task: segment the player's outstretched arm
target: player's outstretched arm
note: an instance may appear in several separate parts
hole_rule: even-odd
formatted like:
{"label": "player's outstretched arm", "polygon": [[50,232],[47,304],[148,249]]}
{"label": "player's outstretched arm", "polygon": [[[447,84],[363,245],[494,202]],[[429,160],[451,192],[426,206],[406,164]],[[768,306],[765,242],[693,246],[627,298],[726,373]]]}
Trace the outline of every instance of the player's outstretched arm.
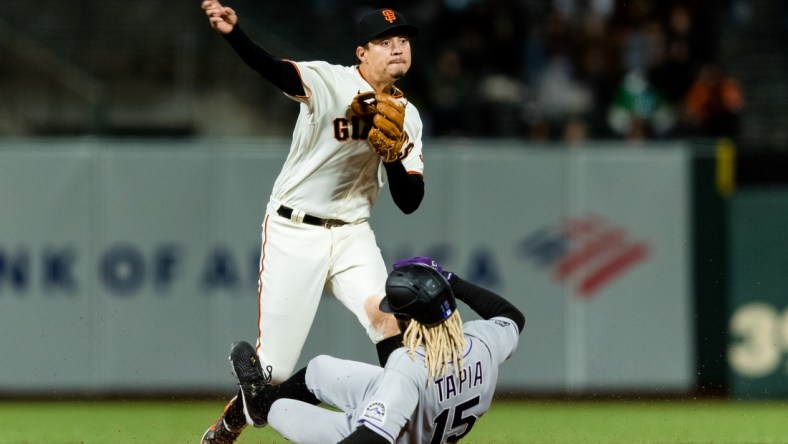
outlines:
{"label": "player's outstretched arm", "polygon": [[271,55],[261,46],[249,38],[243,31],[238,23],[237,13],[232,8],[224,6],[216,0],[204,0],[201,5],[207,16],[212,27],[225,37],[232,47],[241,57],[245,63],[285,93],[294,96],[303,96],[305,93],[301,79],[295,66],[288,61],[280,59]]}
{"label": "player's outstretched arm", "polygon": [[490,319],[494,317],[505,317],[512,320],[518,326],[518,331],[522,332],[525,322],[525,318],[522,312],[507,300],[501,296],[491,291],[464,280],[452,273],[449,280],[456,298],[462,301],[472,309],[484,319]]}
{"label": "player's outstretched arm", "polygon": [[223,34],[229,34],[234,28],[238,20],[237,14],[232,8],[224,6],[216,0],[204,0],[201,5],[201,7],[205,12],[209,19],[209,22],[212,28]]}

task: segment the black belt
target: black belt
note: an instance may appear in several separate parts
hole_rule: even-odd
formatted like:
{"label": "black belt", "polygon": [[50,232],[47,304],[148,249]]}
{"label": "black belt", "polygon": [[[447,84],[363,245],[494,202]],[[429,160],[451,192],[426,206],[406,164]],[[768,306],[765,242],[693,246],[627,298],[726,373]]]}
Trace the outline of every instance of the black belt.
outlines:
{"label": "black belt", "polygon": [[[337,219],[325,219],[310,215],[306,214],[303,218],[302,222],[307,224],[329,228],[341,226],[347,224],[347,222]],[[290,220],[293,212],[293,209],[282,205],[277,209],[277,214]]]}

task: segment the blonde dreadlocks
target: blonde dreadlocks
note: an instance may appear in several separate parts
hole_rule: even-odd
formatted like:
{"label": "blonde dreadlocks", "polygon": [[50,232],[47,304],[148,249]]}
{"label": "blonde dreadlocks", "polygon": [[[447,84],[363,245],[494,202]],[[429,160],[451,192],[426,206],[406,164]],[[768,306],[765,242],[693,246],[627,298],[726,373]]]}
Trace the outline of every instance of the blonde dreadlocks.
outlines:
{"label": "blonde dreadlocks", "polygon": [[421,345],[425,347],[425,365],[428,370],[429,379],[440,377],[446,374],[450,362],[454,363],[454,373],[458,375],[462,365],[462,358],[466,343],[463,333],[462,320],[457,310],[448,319],[436,325],[427,326],[411,319],[404,334],[403,343],[409,350],[411,358],[415,358],[416,349]]}

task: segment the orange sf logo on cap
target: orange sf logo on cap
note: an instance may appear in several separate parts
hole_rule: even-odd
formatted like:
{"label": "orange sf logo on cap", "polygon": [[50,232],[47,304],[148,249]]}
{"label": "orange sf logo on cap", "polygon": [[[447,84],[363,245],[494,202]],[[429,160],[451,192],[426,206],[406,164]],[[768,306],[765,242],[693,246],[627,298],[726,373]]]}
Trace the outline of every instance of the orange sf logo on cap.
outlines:
{"label": "orange sf logo on cap", "polygon": [[394,23],[396,20],[396,15],[394,11],[390,9],[386,9],[381,12],[385,20],[389,22],[390,23]]}

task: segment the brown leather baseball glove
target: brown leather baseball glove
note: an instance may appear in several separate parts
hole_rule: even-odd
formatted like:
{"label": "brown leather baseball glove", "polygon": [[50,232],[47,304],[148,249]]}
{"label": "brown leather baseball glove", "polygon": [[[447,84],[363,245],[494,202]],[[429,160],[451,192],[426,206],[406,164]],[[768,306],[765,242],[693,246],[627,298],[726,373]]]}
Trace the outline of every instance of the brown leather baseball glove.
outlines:
{"label": "brown leather baseball glove", "polygon": [[356,96],[351,103],[351,110],[370,128],[367,138],[372,150],[376,153],[387,163],[395,161],[400,157],[401,148],[408,138],[403,129],[405,113],[405,105],[391,95],[383,93],[365,92]]}

